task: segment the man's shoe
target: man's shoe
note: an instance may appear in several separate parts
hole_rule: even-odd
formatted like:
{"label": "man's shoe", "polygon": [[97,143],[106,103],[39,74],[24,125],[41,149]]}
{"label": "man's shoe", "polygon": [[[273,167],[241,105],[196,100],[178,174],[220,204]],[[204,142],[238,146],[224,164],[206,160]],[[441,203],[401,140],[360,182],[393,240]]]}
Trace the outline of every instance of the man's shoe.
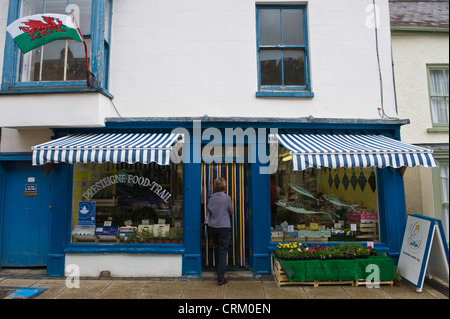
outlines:
{"label": "man's shoe", "polygon": [[228,281],[227,279],[221,279],[223,280],[219,280],[218,283],[219,286],[223,285],[229,282]]}

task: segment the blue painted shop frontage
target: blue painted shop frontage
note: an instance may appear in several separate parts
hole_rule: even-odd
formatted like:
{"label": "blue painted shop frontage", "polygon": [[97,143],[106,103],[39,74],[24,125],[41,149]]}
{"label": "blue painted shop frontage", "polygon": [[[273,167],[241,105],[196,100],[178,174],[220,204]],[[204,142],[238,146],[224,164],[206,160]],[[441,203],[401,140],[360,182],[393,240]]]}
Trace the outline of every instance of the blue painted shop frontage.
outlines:
{"label": "blue painted shop frontage", "polygon": [[255,274],[270,274],[272,270],[271,255],[279,242],[304,242],[330,245],[345,242],[357,242],[372,245],[396,261],[399,255],[406,219],[403,175],[405,168],[419,165],[435,167],[432,151],[400,142],[400,127],[409,121],[403,120],[327,119],[302,118],[294,119],[204,118],[120,118],[108,119],[104,128],[54,128],[54,138],[49,142],[34,146],[30,154],[0,154],[0,247],[0,267],[45,266],[49,276],[65,276],[75,269],[83,276],[97,276],[106,269],[114,276],[142,277],[147,276],[198,276],[215,265],[214,244],[203,224],[205,209],[215,177],[227,179],[227,194],[231,196],[234,208],[228,258],[228,270],[249,269]]}

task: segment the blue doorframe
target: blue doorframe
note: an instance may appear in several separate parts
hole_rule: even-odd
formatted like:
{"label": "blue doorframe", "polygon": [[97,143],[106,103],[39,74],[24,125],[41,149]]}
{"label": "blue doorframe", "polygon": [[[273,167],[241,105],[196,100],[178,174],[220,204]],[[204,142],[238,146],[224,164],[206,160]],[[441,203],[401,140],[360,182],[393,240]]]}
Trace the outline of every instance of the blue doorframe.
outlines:
{"label": "blue doorframe", "polygon": [[2,154],[0,158],[0,267],[24,267],[47,266],[47,260],[49,245],[49,235],[51,208],[50,190],[51,188],[50,177],[47,176],[42,167],[33,167],[31,163],[31,156],[16,154],[7,156]]}
{"label": "blue doorframe", "polygon": [[251,206],[250,220],[249,224],[250,254],[250,265],[254,273],[259,275],[271,273],[271,258],[269,249],[271,236],[270,229],[270,175],[260,173],[261,164],[258,162],[250,164],[249,173],[249,195],[249,199]]}
{"label": "blue doorframe", "polygon": [[52,171],[51,178],[52,176],[51,182],[53,186],[53,190],[51,195],[52,199],[52,210],[50,236],[50,243],[48,257],[47,276],[54,277],[64,276],[65,270],[65,253],[64,251],[70,241],[72,195],[73,175],[73,165],[67,164],[56,164]]}

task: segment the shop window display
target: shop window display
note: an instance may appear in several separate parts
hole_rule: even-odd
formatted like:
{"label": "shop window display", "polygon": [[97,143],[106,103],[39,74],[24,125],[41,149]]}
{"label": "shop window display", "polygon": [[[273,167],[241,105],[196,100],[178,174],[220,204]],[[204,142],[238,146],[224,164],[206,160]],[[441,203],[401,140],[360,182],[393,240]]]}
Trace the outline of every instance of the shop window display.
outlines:
{"label": "shop window display", "polygon": [[87,164],[75,163],[73,171],[72,236],[72,243],[84,243],[88,242],[101,243],[105,242],[118,243],[157,243],[161,242],[172,243],[180,243],[182,239],[182,217],[183,213],[182,204],[182,165],[173,163],[164,167],[155,163],[145,164],[138,163],[134,164],[92,163]]}
{"label": "shop window display", "polygon": [[358,167],[333,169],[327,168],[292,171],[292,160],[287,156],[280,163],[277,173],[271,175],[270,183],[271,193],[271,224],[272,242],[292,241],[305,242],[317,242],[380,241],[377,189],[376,167],[362,168]]}

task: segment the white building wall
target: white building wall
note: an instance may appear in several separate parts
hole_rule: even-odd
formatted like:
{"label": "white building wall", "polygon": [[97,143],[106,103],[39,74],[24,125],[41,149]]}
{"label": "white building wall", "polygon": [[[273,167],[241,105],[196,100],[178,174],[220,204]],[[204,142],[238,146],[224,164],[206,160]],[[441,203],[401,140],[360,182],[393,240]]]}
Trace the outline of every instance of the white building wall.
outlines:
{"label": "white building wall", "polygon": [[[0,126],[16,129],[33,127],[38,128],[102,126],[106,117],[188,117],[205,115],[227,117],[278,117],[291,118],[312,116],[318,118],[380,118],[378,110],[381,106],[380,80],[374,29],[372,0],[257,1],[249,0],[114,0],[112,31],[110,73],[110,92],[114,97],[113,102],[101,96],[87,105],[86,94],[58,94],[55,98],[65,104],[66,110],[60,111],[54,97],[45,94],[25,95],[0,95]],[[308,18],[311,79],[314,98],[257,98],[257,61],[255,7],[257,3],[308,4]],[[378,0],[378,44],[383,82],[383,99],[387,116],[396,116],[393,88],[388,0]],[[6,30],[8,0],[0,0],[0,65],[2,65]],[[3,136],[11,139],[18,135],[4,130]],[[13,152],[18,150],[3,147],[3,151]]]}
{"label": "white building wall", "polygon": [[439,34],[423,33],[410,33],[408,34],[404,33],[396,34],[394,33],[392,37],[393,57],[395,67],[396,87],[399,115],[402,118],[406,118],[410,119],[411,124],[401,128],[402,139],[406,142],[420,144],[448,143],[448,133],[430,133],[426,130],[432,128],[431,109],[430,105],[427,72],[427,64],[449,64],[449,40],[448,33]]}
{"label": "white building wall", "polygon": [[6,39],[6,35],[7,17],[8,13],[9,1],[7,0],[0,0],[0,80],[2,76],[3,66],[4,47]]}
{"label": "white building wall", "polygon": [[112,277],[181,277],[182,273],[182,255],[144,255],[110,254],[106,255],[102,254],[98,255],[94,254],[67,254],[65,257],[65,276],[98,277],[102,271],[109,271]]}
{"label": "white building wall", "polygon": [[[315,95],[314,99],[270,98],[256,98],[257,84],[257,65],[255,3],[280,3],[278,1],[230,0],[135,0],[131,1],[115,1],[114,6],[110,93],[115,96],[114,103],[123,117],[180,116],[225,116],[298,117],[379,118],[378,110],[381,98],[374,29],[370,27],[372,15],[369,11],[372,0],[345,0],[283,1],[282,3],[307,3],[308,7],[312,89]],[[380,26],[379,35],[379,44],[384,82],[384,94],[386,113],[395,117],[391,65],[390,34],[387,0],[378,1]]]}

